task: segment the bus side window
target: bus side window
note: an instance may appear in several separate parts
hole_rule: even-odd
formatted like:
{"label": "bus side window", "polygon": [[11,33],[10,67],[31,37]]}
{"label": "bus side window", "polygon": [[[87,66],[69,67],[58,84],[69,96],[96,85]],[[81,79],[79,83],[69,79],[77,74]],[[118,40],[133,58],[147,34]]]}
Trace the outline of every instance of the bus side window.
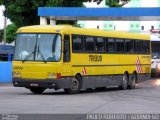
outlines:
{"label": "bus side window", "polygon": [[124,44],[124,39],[116,39],[118,38],[115,39],[116,43],[116,48],[117,52],[122,53],[124,52],[125,42]]}
{"label": "bus side window", "polygon": [[138,40],[136,40],[135,43],[136,53],[140,54],[141,52],[142,54],[142,41]]}
{"label": "bus side window", "polygon": [[64,56],[63,61],[66,62],[70,62],[70,36],[69,35],[65,35],[64,38]]}
{"label": "bus side window", "polygon": [[134,41],[129,39],[126,39],[125,42],[125,52],[128,53],[134,53],[135,52],[134,45]]}
{"label": "bus side window", "polygon": [[98,37],[97,36],[96,47],[96,52],[101,53],[105,52],[105,43],[104,45],[105,41],[104,43],[104,38]]}
{"label": "bus side window", "polygon": [[142,41],[143,53],[145,54],[149,54],[150,52],[150,50],[149,41]]}
{"label": "bus side window", "polygon": [[88,53],[93,52],[91,53],[95,52],[95,44],[94,37],[90,36],[86,36],[84,40],[85,52]]}
{"label": "bus side window", "polygon": [[116,51],[115,48],[115,42],[114,38],[108,38],[108,52],[110,53],[114,53]]}

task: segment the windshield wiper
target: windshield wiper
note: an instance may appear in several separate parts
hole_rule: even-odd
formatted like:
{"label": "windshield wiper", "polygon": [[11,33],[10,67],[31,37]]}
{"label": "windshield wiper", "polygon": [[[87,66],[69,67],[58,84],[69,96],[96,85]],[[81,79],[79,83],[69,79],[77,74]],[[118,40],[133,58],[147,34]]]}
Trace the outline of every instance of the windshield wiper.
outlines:
{"label": "windshield wiper", "polygon": [[44,63],[48,63],[47,62],[44,57],[42,53],[39,49],[39,45],[38,44],[38,49],[37,54],[39,54],[39,52],[42,58]]}
{"label": "windshield wiper", "polygon": [[27,60],[31,55],[35,53],[34,51],[32,52],[28,55],[27,55],[25,59],[21,61],[23,62],[27,61]]}

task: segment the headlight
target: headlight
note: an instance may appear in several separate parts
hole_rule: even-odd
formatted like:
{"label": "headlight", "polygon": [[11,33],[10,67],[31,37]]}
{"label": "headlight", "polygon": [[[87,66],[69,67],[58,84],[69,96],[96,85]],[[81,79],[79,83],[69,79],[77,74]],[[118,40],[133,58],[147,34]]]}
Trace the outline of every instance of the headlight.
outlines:
{"label": "headlight", "polygon": [[55,79],[56,77],[56,75],[52,73],[48,73],[48,78],[51,79]]}
{"label": "headlight", "polygon": [[12,75],[12,77],[21,77],[21,73],[19,72],[13,72]]}

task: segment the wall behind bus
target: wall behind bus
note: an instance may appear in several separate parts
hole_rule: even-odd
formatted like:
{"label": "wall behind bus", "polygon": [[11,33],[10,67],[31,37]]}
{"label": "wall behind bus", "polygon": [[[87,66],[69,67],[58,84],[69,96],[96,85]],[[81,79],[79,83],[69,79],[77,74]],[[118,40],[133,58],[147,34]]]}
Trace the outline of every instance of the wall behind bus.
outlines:
{"label": "wall behind bus", "polygon": [[11,83],[12,81],[12,62],[0,62],[0,83]]}

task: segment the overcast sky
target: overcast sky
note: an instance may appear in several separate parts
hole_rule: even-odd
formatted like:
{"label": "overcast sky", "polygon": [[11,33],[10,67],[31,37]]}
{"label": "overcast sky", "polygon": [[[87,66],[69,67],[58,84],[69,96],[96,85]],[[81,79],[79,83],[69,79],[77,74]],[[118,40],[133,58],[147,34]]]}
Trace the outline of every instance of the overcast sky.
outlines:
{"label": "overcast sky", "polygon": [[[4,18],[3,14],[4,6],[0,6],[0,29],[3,29],[4,27]],[[7,24],[11,24],[11,23],[8,19]]]}

